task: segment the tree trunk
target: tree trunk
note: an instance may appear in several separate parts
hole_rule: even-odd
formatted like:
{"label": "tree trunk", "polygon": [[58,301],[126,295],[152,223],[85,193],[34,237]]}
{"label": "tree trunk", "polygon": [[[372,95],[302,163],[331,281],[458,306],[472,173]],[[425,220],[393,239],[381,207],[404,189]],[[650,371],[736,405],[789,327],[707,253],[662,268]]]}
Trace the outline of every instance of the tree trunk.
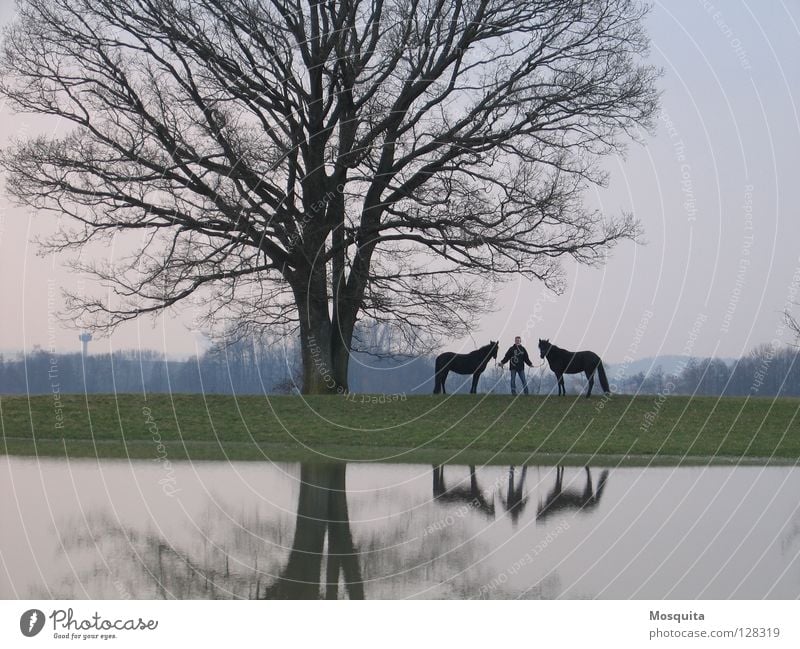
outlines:
{"label": "tree trunk", "polygon": [[332,326],[325,292],[315,298],[311,292],[303,291],[303,295],[298,295],[297,301],[300,321],[301,355],[303,370],[302,394],[346,394],[348,390],[348,374],[350,351],[351,334],[339,331],[339,327]]}
{"label": "tree trunk", "polygon": [[331,343],[331,355],[333,374],[335,380],[338,386],[342,388],[342,393],[349,392],[348,372],[349,368],[351,338],[348,336],[346,340],[341,332],[333,329]]}

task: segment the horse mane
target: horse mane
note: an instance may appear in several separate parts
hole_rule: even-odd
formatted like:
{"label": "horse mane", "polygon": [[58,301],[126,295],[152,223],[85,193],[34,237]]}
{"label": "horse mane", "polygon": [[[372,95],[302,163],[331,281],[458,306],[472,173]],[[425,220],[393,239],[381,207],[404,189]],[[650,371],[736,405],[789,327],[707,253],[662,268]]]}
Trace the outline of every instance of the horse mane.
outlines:
{"label": "horse mane", "polygon": [[492,342],[481,347],[463,355],[470,358],[478,358],[483,359],[484,356],[488,354],[491,348],[498,343]]}
{"label": "horse mane", "polygon": [[574,354],[571,351],[561,348],[547,340],[548,339],[544,339],[539,342],[544,342],[549,346],[549,350],[555,352],[565,352],[569,354]]}

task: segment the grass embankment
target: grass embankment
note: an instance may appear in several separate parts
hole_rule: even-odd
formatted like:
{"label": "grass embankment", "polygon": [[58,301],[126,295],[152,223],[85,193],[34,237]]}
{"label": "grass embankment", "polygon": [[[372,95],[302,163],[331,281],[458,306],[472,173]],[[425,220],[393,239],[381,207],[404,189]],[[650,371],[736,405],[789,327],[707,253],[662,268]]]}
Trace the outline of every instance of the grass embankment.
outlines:
{"label": "grass embankment", "polygon": [[573,397],[518,397],[489,395],[421,396],[381,403],[370,397],[235,397],[212,395],[120,395],[0,397],[3,439],[0,454],[121,457],[185,459],[254,459],[293,460],[334,458],[341,459],[472,463],[538,461],[577,463],[605,461],[645,463],[663,463],[753,460],[795,462],[800,456],[800,399],[657,397],[653,396]]}

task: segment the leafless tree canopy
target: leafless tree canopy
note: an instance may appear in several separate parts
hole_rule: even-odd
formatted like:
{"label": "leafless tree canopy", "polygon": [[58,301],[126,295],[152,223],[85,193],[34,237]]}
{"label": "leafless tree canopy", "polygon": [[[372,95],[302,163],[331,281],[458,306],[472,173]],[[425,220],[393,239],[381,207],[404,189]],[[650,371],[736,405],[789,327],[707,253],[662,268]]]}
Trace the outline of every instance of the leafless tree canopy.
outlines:
{"label": "leafless tree canopy", "polygon": [[145,312],[156,312],[187,298],[203,301],[211,316],[238,316],[241,327],[300,326],[307,391],[346,388],[347,357],[358,317],[398,324],[410,340],[458,335],[487,304],[486,285],[518,273],[561,289],[560,257],[596,264],[618,240],[636,237],[638,225],[628,214],[613,219],[584,208],[580,197],[588,184],[605,182],[597,158],[617,150],[642,127],[649,127],[657,105],[656,70],[642,62],[648,43],[643,24],[646,8],[628,0],[20,0],[17,21],[4,33],[0,90],[18,111],[58,116],[72,124],[54,135],[17,142],[3,152],[0,163],[9,173],[8,188],[23,204],[71,216],[70,225],[45,245],[78,251],[127,230],[139,230],[139,249],[109,265],[78,258],[77,268],[96,274],[114,288],[115,301],[74,300],[75,312],[107,328]]}
{"label": "leafless tree canopy", "polygon": [[789,329],[791,334],[794,336],[794,340],[793,344],[796,346],[800,346],[800,321],[792,314],[790,310],[786,310],[784,313],[784,320],[786,325]]}

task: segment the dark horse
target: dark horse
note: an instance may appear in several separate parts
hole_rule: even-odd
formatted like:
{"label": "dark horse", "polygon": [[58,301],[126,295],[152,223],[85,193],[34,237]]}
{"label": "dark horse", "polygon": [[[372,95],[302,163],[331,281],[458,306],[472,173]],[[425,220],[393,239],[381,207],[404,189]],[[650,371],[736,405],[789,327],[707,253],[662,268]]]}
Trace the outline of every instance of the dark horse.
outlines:
{"label": "dark horse", "polygon": [[451,352],[445,352],[437,356],[435,363],[435,381],[434,394],[445,393],[445,381],[450,371],[460,374],[472,374],[473,378],[470,393],[476,393],[477,386],[480,376],[485,369],[490,359],[497,358],[499,343],[491,340],[489,344],[467,354],[458,354]]}
{"label": "dark horse", "polygon": [[602,388],[607,395],[611,392],[602,362],[598,355],[590,351],[571,352],[560,348],[552,344],[547,340],[539,339],[540,358],[547,359],[551,370],[555,373],[558,385],[558,395],[566,395],[563,377],[564,373],[573,374],[584,372],[588,380],[588,390],[585,397],[590,398],[594,382],[594,375],[596,371]]}

